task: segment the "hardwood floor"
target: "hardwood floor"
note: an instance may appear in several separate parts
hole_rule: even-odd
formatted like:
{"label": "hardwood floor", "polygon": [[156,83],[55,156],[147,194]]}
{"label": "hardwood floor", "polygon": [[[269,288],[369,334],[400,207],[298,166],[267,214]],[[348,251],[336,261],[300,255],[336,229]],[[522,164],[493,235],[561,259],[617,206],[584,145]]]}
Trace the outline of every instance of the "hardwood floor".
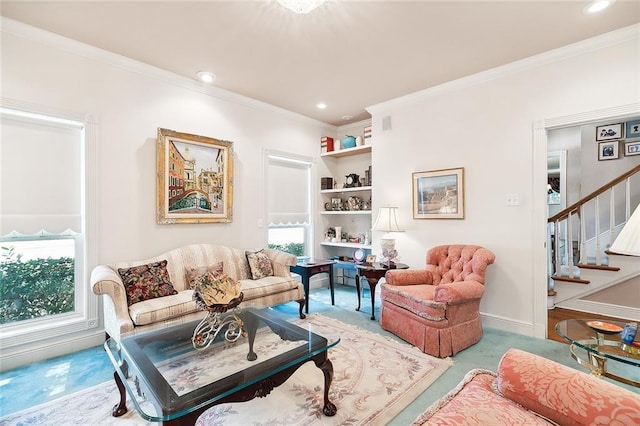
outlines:
{"label": "hardwood floor", "polygon": [[571,319],[585,318],[603,320],[610,320],[623,322],[627,322],[628,320],[618,318],[572,310],[561,308],[556,308],[548,310],[548,339],[567,344],[569,343],[559,336],[555,331],[555,326],[559,321]]}

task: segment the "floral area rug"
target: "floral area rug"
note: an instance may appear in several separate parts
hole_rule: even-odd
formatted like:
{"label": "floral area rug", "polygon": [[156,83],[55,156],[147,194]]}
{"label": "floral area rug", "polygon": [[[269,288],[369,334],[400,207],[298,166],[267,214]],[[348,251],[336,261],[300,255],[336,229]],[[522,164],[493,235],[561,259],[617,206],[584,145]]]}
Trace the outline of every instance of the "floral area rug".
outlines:
{"label": "floral area rug", "polygon": [[[314,332],[328,336],[340,336],[340,342],[328,351],[334,367],[334,375],[330,390],[330,401],[336,405],[338,410],[336,416],[328,417],[322,413],[324,380],[322,371],[312,362],[305,363],[282,385],[274,389],[268,396],[241,403],[230,403],[212,407],[199,418],[197,426],[212,425],[379,425],[387,423],[411,402],[452,365],[452,361],[434,358],[421,352],[411,345],[314,313],[303,320],[292,321],[298,323],[311,323]],[[0,425],[90,425],[125,426],[152,425],[136,414],[130,401],[127,405],[131,411],[118,419],[111,416],[111,409],[119,401],[119,395],[114,383],[110,381],[0,419]]]}

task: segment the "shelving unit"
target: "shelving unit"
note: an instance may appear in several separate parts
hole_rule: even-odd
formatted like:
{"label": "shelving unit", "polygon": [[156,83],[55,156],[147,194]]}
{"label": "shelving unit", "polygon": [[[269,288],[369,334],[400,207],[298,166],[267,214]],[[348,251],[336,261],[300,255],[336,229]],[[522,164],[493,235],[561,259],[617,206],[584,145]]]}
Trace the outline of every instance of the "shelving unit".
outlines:
{"label": "shelving unit", "polygon": [[[351,148],[336,150],[321,154],[321,159],[327,167],[328,173],[323,176],[332,176],[335,188],[319,190],[322,200],[320,215],[322,219],[322,228],[324,233],[329,228],[342,227],[342,232],[347,233],[349,237],[368,236],[367,244],[361,243],[325,241],[322,237],[320,244],[321,257],[329,259],[338,257],[352,259],[356,249],[361,249],[368,255],[371,251],[371,220],[370,200],[373,187],[369,185],[365,186],[345,187],[346,175],[356,174],[361,178],[366,178],[366,170],[370,170],[372,147],[369,143]],[[332,198],[340,198],[344,202],[351,197],[357,197],[362,201],[366,202],[368,209],[360,210],[328,210]],[[334,267],[341,271],[333,274],[339,278],[342,274],[343,279],[352,279],[355,272],[354,262],[341,260],[337,262]],[[350,127],[343,128],[345,134],[360,135],[364,132],[364,127],[368,123],[359,123]],[[347,276],[346,271],[353,272]]]}

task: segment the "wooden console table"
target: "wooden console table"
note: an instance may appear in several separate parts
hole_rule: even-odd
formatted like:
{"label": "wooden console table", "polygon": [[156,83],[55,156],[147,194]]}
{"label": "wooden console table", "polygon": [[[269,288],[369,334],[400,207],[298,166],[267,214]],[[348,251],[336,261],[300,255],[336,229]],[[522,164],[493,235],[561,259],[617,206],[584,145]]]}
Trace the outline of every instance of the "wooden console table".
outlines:
{"label": "wooden console table", "polygon": [[332,260],[315,260],[304,263],[295,265],[290,267],[291,272],[301,275],[305,294],[305,313],[309,314],[309,282],[311,277],[320,273],[328,273],[329,277],[331,300],[332,305],[335,305],[334,292],[333,267],[335,262]]}

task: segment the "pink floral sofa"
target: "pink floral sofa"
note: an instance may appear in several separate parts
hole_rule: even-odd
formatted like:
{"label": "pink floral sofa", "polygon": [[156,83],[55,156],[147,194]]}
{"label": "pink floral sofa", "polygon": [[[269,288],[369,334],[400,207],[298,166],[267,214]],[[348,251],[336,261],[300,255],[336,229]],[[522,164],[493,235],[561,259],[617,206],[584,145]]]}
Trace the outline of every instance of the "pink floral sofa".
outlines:
{"label": "pink floral sofa", "polygon": [[601,379],[536,355],[516,349],[509,349],[501,359],[496,373],[479,369],[470,371],[455,389],[435,403],[413,422],[411,426],[436,425],[494,426],[505,425],[616,425],[623,426],[640,425],[640,395]]}
{"label": "pink floral sofa", "polygon": [[[149,259],[117,263],[112,265],[98,265],[92,271],[90,284],[94,294],[103,295],[104,319],[105,332],[117,341],[124,332],[147,330],[152,327],[161,327],[177,323],[202,319],[205,315],[193,299],[193,281],[197,275],[206,273],[223,274],[239,282],[244,296],[241,307],[251,306],[268,307],[292,301],[299,302],[299,316],[304,319],[303,309],[305,296],[302,284],[291,275],[289,267],[296,264],[296,256],[279,251],[267,249],[255,251],[210,244],[195,244],[174,249]],[[140,285],[144,281],[147,285]]]}

